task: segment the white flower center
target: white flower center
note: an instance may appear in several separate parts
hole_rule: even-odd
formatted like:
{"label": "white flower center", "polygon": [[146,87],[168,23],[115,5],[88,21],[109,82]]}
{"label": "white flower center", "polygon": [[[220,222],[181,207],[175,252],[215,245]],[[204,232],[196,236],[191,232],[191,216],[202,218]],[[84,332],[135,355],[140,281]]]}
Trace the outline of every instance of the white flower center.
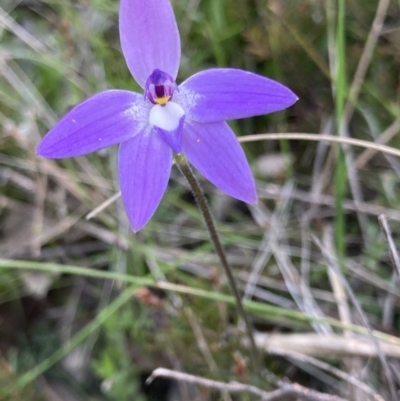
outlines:
{"label": "white flower center", "polygon": [[149,123],[151,126],[155,126],[163,130],[168,131],[172,131],[178,128],[180,120],[185,114],[185,113],[181,106],[174,102],[170,101],[164,105],[157,104],[153,106],[150,111],[149,118]]}

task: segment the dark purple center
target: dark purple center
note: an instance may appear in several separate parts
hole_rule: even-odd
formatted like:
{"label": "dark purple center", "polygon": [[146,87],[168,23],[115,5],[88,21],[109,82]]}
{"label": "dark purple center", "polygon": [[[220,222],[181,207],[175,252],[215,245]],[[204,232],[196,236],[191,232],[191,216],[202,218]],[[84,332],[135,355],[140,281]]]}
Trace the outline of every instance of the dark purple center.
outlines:
{"label": "dark purple center", "polygon": [[156,68],[146,81],[145,88],[145,95],[153,104],[157,104],[164,105],[172,98],[174,91],[178,88],[174,80],[171,76],[164,72]]}

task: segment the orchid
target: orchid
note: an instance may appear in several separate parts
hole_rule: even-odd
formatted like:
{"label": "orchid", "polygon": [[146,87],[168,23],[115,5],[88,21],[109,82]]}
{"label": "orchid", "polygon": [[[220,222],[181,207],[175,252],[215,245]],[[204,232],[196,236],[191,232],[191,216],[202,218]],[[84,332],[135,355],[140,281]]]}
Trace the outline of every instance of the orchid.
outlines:
{"label": "orchid", "polygon": [[144,90],[144,94],[121,90],[109,90],[96,94],[74,108],[44,137],[37,150],[38,155],[50,158],[61,158],[84,155],[119,143],[118,165],[119,181],[123,201],[132,229],[136,232],[144,227],[156,210],[167,187],[171,170],[173,154],[183,153],[188,160],[199,172],[220,189],[233,197],[251,204],[258,202],[254,179],[244,153],[235,135],[225,121],[270,113],[284,109],[292,105],[298,99],[293,92],[278,82],[249,72],[230,68],[210,69],[197,73],[177,86],[176,81],[180,60],[180,37],[170,0],[121,0],[119,19],[120,36],[122,51],[131,74]]}

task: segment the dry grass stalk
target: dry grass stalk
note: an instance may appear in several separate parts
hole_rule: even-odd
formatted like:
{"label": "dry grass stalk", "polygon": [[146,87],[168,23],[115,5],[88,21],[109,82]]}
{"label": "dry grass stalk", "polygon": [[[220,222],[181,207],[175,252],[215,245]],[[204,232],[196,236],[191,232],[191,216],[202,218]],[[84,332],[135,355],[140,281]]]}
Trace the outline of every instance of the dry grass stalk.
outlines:
{"label": "dry grass stalk", "polygon": [[[375,141],[377,143],[385,144],[395,136],[400,130],[400,120],[395,120]],[[360,169],[364,168],[371,158],[375,155],[377,151],[373,149],[367,149],[361,153],[357,158],[355,162],[356,168]]]}
{"label": "dry grass stalk", "polygon": [[[343,207],[345,211],[357,211],[376,216],[383,214],[394,220],[400,221],[400,212],[396,210],[365,202],[356,202],[349,200],[343,200]],[[325,195],[313,196],[313,194],[302,190],[293,190],[290,196],[294,199],[304,202],[326,206],[334,207],[335,200],[333,196]],[[269,184],[258,189],[259,197],[262,198],[281,198],[283,191],[282,187],[274,184]]]}
{"label": "dry grass stalk", "polygon": [[349,122],[353,114],[355,105],[365,79],[368,68],[370,64],[377,41],[382,29],[384,20],[391,0],[380,0],[375,15],[369,34],[357,67],[349,93],[349,99],[345,106],[344,115],[344,121]]}
{"label": "dry grass stalk", "polygon": [[328,251],[314,235],[313,240],[320,249],[328,265],[333,269],[340,280],[347,293],[348,296],[360,317],[372,341],[376,348],[377,354],[382,365],[384,376],[389,388],[392,400],[396,400],[396,393],[393,374],[388,364],[386,355],[382,351],[380,342],[375,336],[371,327],[371,325],[349,283],[346,280],[341,271],[337,267],[337,261],[335,260],[335,256]]}
{"label": "dry grass stalk", "polygon": [[[346,292],[339,277],[335,272],[340,267],[335,265],[335,270],[328,266],[328,274],[335,298],[338,309],[341,322],[347,325],[352,325],[351,313]],[[345,365],[352,376],[360,378],[362,374],[362,361],[360,358],[346,357],[343,360]],[[325,227],[323,235],[323,241],[325,246],[331,254],[335,253],[334,248],[333,229],[331,225]],[[351,386],[350,390],[352,397],[355,401],[362,401],[362,394],[356,386]],[[345,338],[351,338],[355,335],[350,331],[345,329],[343,332]]]}
{"label": "dry grass stalk", "polygon": [[392,261],[395,268],[397,272],[399,279],[400,277],[400,257],[393,238],[387,219],[385,215],[380,215],[379,217],[379,221],[380,223],[388,245]]}
{"label": "dry grass stalk", "polygon": [[325,141],[346,144],[371,149],[400,157],[400,150],[395,148],[372,142],[353,138],[308,133],[266,133],[268,134],[247,135],[239,138],[240,143],[267,140],[281,140],[283,139],[290,140]]}
{"label": "dry grass stalk", "polygon": [[[321,335],[314,333],[286,334],[273,334],[257,333],[255,337],[256,341],[258,347],[271,354],[278,354],[283,349],[289,352],[297,352],[308,355],[318,357],[352,357],[375,358],[379,357],[376,346],[370,338],[357,336],[350,337],[340,334],[333,334]],[[379,340],[379,345],[383,353],[387,356],[393,358],[400,358],[400,346],[395,344],[390,344]]]}

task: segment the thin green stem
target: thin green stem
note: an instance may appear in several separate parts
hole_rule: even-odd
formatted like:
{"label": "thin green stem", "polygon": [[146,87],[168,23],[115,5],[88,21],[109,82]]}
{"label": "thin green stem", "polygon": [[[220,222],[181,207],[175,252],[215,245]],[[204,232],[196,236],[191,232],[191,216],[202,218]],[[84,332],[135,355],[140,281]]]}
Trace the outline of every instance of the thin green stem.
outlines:
{"label": "thin green stem", "polygon": [[[153,286],[167,291],[199,297],[212,301],[225,303],[229,305],[235,305],[233,297],[228,295],[193,287],[162,281],[157,282],[152,278],[141,277],[115,273],[78,266],[20,260],[0,259],[0,272],[3,270],[9,270],[36,271],[51,274],[62,274],[75,275],[83,277],[94,277],[106,280],[115,280],[121,283],[127,283],[132,284],[130,288],[145,286]],[[333,318],[325,318],[310,316],[301,312],[255,301],[244,301],[244,307],[248,310],[266,320],[295,328],[308,328],[308,326],[302,326],[302,323],[320,322],[329,324],[331,327],[350,331],[361,334],[369,334],[364,327],[351,324],[345,324]],[[399,338],[375,330],[373,333],[375,337],[383,341],[397,345],[400,345]],[[394,285],[391,287],[387,287],[386,291],[395,294],[396,290]]]}
{"label": "thin green stem", "polygon": [[185,156],[181,155],[174,155],[175,160],[178,167],[188,182],[195,197],[197,204],[202,215],[212,243],[227,277],[230,289],[234,297],[239,316],[243,319],[248,337],[250,342],[250,356],[254,371],[258,375],[260,371],[259,366],[260,368],[258,353],[253,334],[254,331],[246,313],[236,283],[232,270],[227,260],[225,252],[218,235],[211,212],[206,199],[198,181],[192,171],[190,166],[187,162]]}
{"label": "thin green stem", "polygon": [[[344,107],[346,95],[346,81],[345,58],[345,0],[339,0],[338,5],[337,27],[336,40],[336,73],[335,82],[336,94],[335,98],[336,124],[338,135],[342,135],[342,128]],[[346,164],[343,149],[337,145],[335,180],[335,239],[338,257],[341,264],[343,263],[345,252],[345,240],[346,226],[345,215],[343,207],[343,201],[345,197],[347,185],[347,175]]]}

